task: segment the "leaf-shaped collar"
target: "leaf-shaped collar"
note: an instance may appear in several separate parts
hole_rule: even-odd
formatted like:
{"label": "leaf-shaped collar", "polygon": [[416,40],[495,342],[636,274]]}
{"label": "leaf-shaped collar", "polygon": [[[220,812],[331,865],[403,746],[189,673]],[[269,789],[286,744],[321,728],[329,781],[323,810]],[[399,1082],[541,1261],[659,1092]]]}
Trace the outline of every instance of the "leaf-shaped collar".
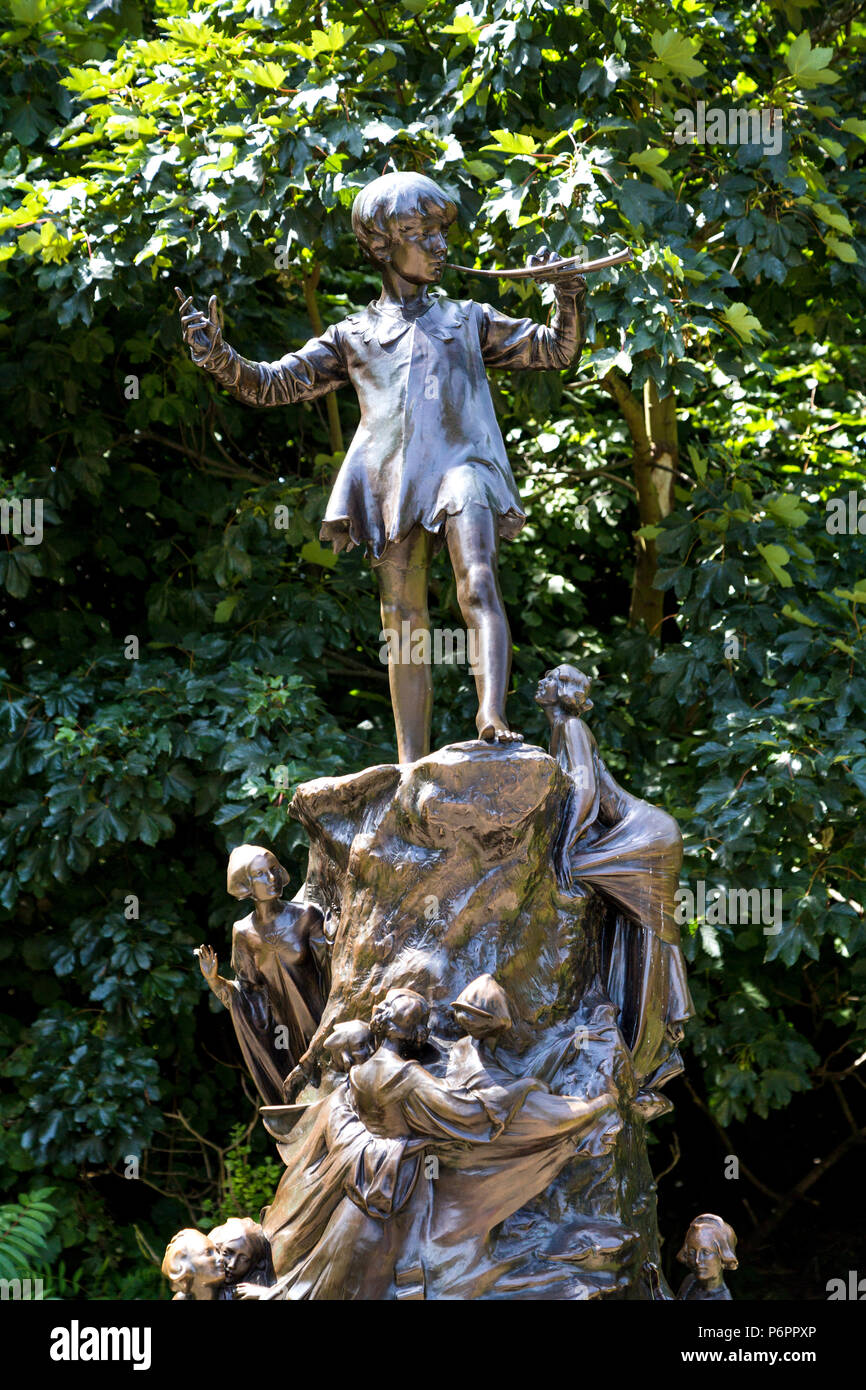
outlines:
{"label": "leaf-shaped collar", "polygon": [[382,306],[376,302],[369,304],[365,310],[358,314],[350,316],[346,321],[353,331],[361,336],[365,344],[374,340],[381,346],[385,347],[397,342],[416,322],[426,335],[448,342],[465,326],[469,316],[470,304],[462,301],[453,301],[441,295],[431,299],[429,307],[421,314],[406,316],[398,306]]}

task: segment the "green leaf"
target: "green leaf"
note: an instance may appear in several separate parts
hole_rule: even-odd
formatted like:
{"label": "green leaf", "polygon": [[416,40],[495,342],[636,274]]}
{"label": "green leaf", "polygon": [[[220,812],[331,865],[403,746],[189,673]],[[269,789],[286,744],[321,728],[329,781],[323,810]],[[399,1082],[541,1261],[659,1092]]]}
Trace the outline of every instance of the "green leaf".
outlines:
{"label": "green leaf", "polygon": [[829,226],[849,236],[853,235],[853,227],[846,215],[819,202],[815,202],[805,198],[797,201],[807,204],[818,218]]}
{"label": "green leaf", "polygon": [[669,174],[659,167],[664,160],[668,158],[669,151],[655,147],[630,155],[629,163],[639,168],[642,172],[647,173],[658,186],[668,190],[673,190],[673,183]]}
{"label": "green leaf", "polygon": [[831,235],[827,235],[825,243],[833,255],[838,259],[849,264],[854,264],[858,263],[858,259],[857,254],[853,246],[848,242],[843,242]]}
{"label": "green leaf", "polygon": [[748,307],[743,302],[737,302],[726,306],[723,312],[723,317],[726,323],[741,340],[748,345],[754,342],[756,336],[766,336],[759,319],[749,311]]}
{"label": "green leaf", "polygon": [[858,136],[862,141],[866,142],[866,120],[861,118],[849,117],[842,122],[841,130],[852,133]]}
{"label": "green leaf", "polygon": [[262,63],[245,63],[238,66],[235,70],[235,75],[239,78],[271,90],[276,90],[286,85],[287,81],[287,72],[277,64],[272,62]]}
{"label": "green leaf", "polygon": [[539,149],[539,144],[531,135],[500,130],[490,131],[495,143],[481,146],[482,150],[493,150],[510,155],[531,155]]}
{"label": "green leaf", "polygon": [[338,557],[333,551],[322,546],[318,540],[311,540],[304,544],[300,552],[301,559],[327,569],[331,569],[336,566]]}
{"label": "green leaf", "polygon": [[862,603],[866,603],[866,579],[857,581],[854,589],[850,590],[845,588],[834,588],[833,594],[847,602]]}
{"label": "green leaf", "polygon": [[810,35],[808,29],[803,29],[785,53],[785,62],[791,75],[804,90],[822,84],[833,84],[840,80],[839,76],[824,65],[833,57],[834,51],[831,47],[812,48]]}
{"label": "green leaf", "polygon": [[705,66],[694,57],[701,47],[700,43],[680,34],[677,30],[671,29],[663,34],[656,29],[651,36],[651,45],[658,59],[658,66],[680,77],[694,77],[703,74],[706,70]]}
{"label": "green leaf", "polygon": [[787,604],[782,607],[781,611],[784,616],[794,621],[812,628],[816,628],[820,625],[809,617],[794,605]]}
{"label": "green leaf", "polygon": [[784,566],[790,559],[789,552],[779,544],[764,544],[758,543],[756,547],[757,551],[761,555],[777,582],[784,588],[793,587],[793,581]]}
{"label": "green leaf", "polygon": [[488,181],[496,176],[496,169],[490,164],[480,160],[467,160],[465,166],[470,173],[476,178],[484,182]]}
{"label": "green leaf", "polygon": [[809,514],[803,509],[800,498],[790,493],[784,493],[767,499],[765,503],[767,512],[776,520],[786,526],[795,528],[807,524],[810,518]]}
{"label": "green leaf", "polygon": [[228,622],[241,598],[241,594],[232,594],[221,600],[216,606],[214,613],[214,618],[215,622],[220,624]]}

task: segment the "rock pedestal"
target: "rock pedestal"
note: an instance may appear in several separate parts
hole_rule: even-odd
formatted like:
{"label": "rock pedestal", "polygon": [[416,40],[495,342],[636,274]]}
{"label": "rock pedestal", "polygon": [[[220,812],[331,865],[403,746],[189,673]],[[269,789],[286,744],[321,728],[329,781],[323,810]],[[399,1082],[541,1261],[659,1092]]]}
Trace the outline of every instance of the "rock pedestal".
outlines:
{"label": "rock pedestal", "polygon": [[[389,1247],[390,1272],[373,1294],[361,1279],[340,1296],[463,1299],[578,1299],[670,1297],[655,1273],[659,1263],[654,1187],[646,1150],[647,1101],[639,1092],[615,1011],[601,984],[601,945],[608,908],[597,893],[561,893],[550,856],[569,791],[569,779],[554,759],[536,746],[469,742],[447,746],[410,766],[382,765],[351,776],[310,782],[298,789],[290,808],[310,838],[310,859],[304,897],[324,911],[331,993],[303,1064],[318,1083],[300,1096],[312,1118],[335,1081],[316,1067],[335,1024],[369,1019],[389,991],[402,986],[423,995],[431,1007],[431,1037],[417,1059],[432,1076],[445,1077],[449,1052],[460,1035],[448,1007],[472,980],[487,972],[506,990],[513,1024],[496,1046],[493,1072],[504,1096],[519,1077],[541,1081],[493,1145],[457,1142],[427,1149],[417,1181],[411,1220],[367,1211],[376,1240]],[[316,1245],[308,1227],[302,1249],[294,1236],[281,1241],[287,1203],[300,1202],[308,1179],[304,1157],[314,1121],[309,1117],[285,1134],[279,1148],[288,1166],[280,1193],[262,1220],[290,1297],[323,1297],[309,1281],[292,1293],[293,1272]],[[613,1093],[616,1105],[576,1137],[537,1138],[556,1103],[552,1095],[587,1101]]]}

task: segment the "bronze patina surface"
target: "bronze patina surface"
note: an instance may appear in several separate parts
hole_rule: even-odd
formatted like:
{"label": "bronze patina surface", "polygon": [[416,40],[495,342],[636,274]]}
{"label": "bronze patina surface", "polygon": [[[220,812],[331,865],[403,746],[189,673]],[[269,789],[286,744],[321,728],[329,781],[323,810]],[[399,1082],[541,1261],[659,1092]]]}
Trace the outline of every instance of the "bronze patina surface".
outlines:
{"label": "bronze patina surface", "polygon": [[228,892],[238,899],[252,899],[252,913],[233,924],[231,966],[235,978],[229,981],[218,974],[218,957],[211,947],[203,944],[197,951],[200,969],[211,990],[230,1013],[247,1069],[264,1103],[275,1104],[282,1100],[282,1080],[289,1065],[303,1054],[321,1017],[327,986],[327,969],[322,914],[312,905],[284,901],[281,896],[289,876],[270,851],[259,846],[241,845],[232,852],[227,873]]}
{"label": "bronze patina surface", "polygon": [[[378,577],[383,631],[428,632],[427,592],[429,568],[435,551],[445,544],[454,570],[460,611],[476,645],[477,730],[483,739],[512,739],[504,711],[511,664],[510,633],[498,583],[499,540],[515,536],[526,520],[493,405],[487,370],[558,370],[570,364],[583,340],[585,280],[573,269],[556,270],[557,257],[545,249],[534,259],[533,276],[553,284],[557,308],[551,326],[509,317],[486,304],[429,295],[444,273],[448,229],[458,213],[455,204],[431,179],[419,174],[393,173],[374,180],[356,197],[351,220],[362,250],[383,276],[379,299],[273,363],[247,361],[223,340],[214,296],[205,314],[178,290],[183,331],[193,359],[240,400],[256,406],[276,406],[314,399],[348,384],[358,393],[362,419],[341,466],[325,514],[320,536],[338,549],[365,544]],[[429,662],[410,662],[389,654],[389,676],[399,762],[412,762],[429,752],[433,685]]]}
{"label": "bronze patina surface", "polygon": [[[356,199],[352,222],[362,250],[383,273],[379,300],[272,363],[248,362],[224,342],[213,297],[205,314],[182,296],[181,315],[192,357],[241,400],[260,406],[291,404],[352,384],[361,403],[361,422],[334,485],[320,534],[338,549],[365,544],[378,578],[383,628],[427,634],[427,576],[435,549],[447,546],[466,627],[476,640],[477,739],[430,751],[430,661],[413,662],[388,646],[398,761],[301,784],[289,807],[310,842],[306,881],[290,903],[281,897],[287,876],[269,848],[240,844],[229,858],[228,891],[253,907],[232,929],[232,980],[221,978],[213,949],[198,948],[201,972],[230,1015],[284,1172],[269,1206],[211,1231],[182,1230],[170,1242],[163,1268],[176,1298],[204,1300],[672,1300],[663,1275],[646,1125],[671,1107],[662,1089],[683,1068],[678,1046],[693,1010],[674,907],[683,843],[674,818],[620,786],[607,768],[585,719],[592,707],[589,677],[565,664],[542,675],[536,697],[550,725],[550,751],[525,743],[504,718],[512,647],[498,582],[498,541],[515,536],[525,519],[491,401],[488,369],[561,369],[583,341],[583,279],[545,251],[514,274],[552,281],[557,308],[550,327],[507,317],[485,304],[430,296],[445,266],[446,234],[457,210],[446,193],[421,174],[392,174],[373,180]],[[728,1299],[722,1271],[736,1267],[734,1234],[721,1218],[703,1214],[692,1223],[679,1256],[690,1269],[679,1298]]]}

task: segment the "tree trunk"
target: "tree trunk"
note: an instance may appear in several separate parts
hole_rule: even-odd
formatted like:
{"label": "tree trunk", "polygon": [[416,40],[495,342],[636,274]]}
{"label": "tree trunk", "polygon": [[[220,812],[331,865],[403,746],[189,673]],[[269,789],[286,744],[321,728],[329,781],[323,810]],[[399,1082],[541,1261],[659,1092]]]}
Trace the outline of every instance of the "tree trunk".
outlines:
{"label": "tree trunk", "polygon": [[[629,430],[633,448],[633,472],[638,498],[640,528],[656,525],[672,511],[675,473],[678,466],[676,399],[674,393],[660,399],[654,380],[645,384],[643,403],[634,395],[621,375],[613,368],[603,379],[603,384],[617,403]],[[664,594],[654,588],[658,559],[655,539],[635,535],[635,564],[628,625],[633,627],[643,622],[650,633],[659,638],[663,619]]]}
{"label": "tree trunk", "polygon": [[[318,306],[316,291],[319,282],[321,266],[316,262],[309,275],[301,268],[304,297],[310,323],[315,336],[321,336],[324,331],[324,327]],[[344,452],[344,444],[336,396],[334,392],[329,392],[324,399],[327,416],[330,448],[332,453]],[[291,293],[293,288],[291,274],[282,269],[277,276],[287,293]]]}
{"label": "tree trunk", "polygon": [[[304,295],[309,317],[315,336],[320,336],[325,331],[319,310],[315,292],[320,277],[320,266],[316,264],[311,275],[307,276],[302,269]],[[325,398],[329,432],[330,447],[332,453],[344,451],[344,444],[336,396],[334,392],[329,392]]]}

